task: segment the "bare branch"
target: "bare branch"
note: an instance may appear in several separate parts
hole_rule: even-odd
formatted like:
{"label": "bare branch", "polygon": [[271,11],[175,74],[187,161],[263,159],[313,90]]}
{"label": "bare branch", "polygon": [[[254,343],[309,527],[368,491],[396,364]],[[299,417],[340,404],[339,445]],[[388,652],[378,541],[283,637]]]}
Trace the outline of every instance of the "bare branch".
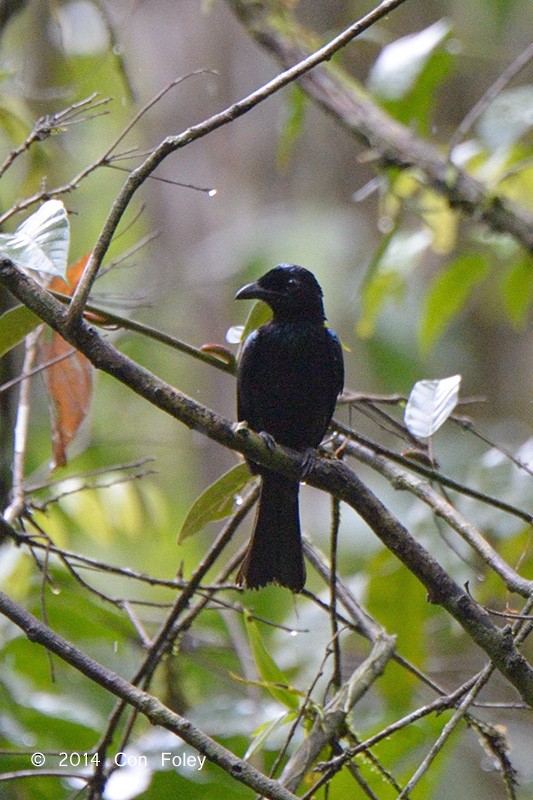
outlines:
{"label": "bare branch", "polygon": [[240,117],[287,85],[308,72],[321,63],[328,60],[355,38],[397,7],[403,4],[406,0],[383,0],[378,7],[348,28],[326,45],[310,55],[306,56],[264,85],[244,98],[211,117],[175,136],[169,136],[160,143],[139,167],[132,171],[122,189],[117,196],[109,213],[85,269],[84,274],[77,287],[68,313],[68,325],[73,328],[80,320],[93,283],[119,223],[134,194],[138,189],[168,155]]}
{"label": "bare branch", "polygon": [[[508,233],[529,250],[533,252],[533,217],[527,210],[514,204],[505,197],[495,195],[492,188],[486,186],[453,164],[430,143],[418,137],[379,108],[343,69],[337,63],[334,70],[324,65],[299,77],[299,83],[304,91],[368,149],[371,158],[379,168],[393,166],[403,170],[412,170],[422,184],[430,187],[447,199],[449,205],[475,220],[483,222],[495,231]],[[243,21],[248,32],[285,66],[301,62],[308,53],[308,41],[315,37],[292,18],[287,9],[281,26],[275,16],[262,12],[263,4],[246,2],[242,0],[228,0],[229,4]]]}

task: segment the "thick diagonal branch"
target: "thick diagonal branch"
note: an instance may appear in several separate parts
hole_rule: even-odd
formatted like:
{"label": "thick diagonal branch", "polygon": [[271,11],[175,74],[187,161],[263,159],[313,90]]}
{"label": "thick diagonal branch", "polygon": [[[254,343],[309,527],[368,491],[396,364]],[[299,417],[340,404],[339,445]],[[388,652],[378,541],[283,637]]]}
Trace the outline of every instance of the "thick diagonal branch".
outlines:
{"label": "thick diagonal branch", "polygon": [[[234,424],[169,385],[123,354],[101,336],[95,328],[82,320],[74,330],[68,325],[66,310],[53,296],[10,262],[0,260],[0,283],[10,290],[15,296],[88,358],[95,366],[113,376],[149,402],[188,426],[224,446],[242,453],[250,460],[293,478],[300,478],[302,467],[302,455],[277,446],[272,450],[258,434]],[[317,458],[306,477],[307,483],[332,494],[352,507],[382,541],[426,587],[430,601],[442,605],[487,654],[496,666],[517,689],[525,701],[533,706],[533,669],[516,647],[510,629],[499,629],[493,623],[489,615],[464,591],[459,587],[442,567],[387,509],[350,468],[341,462]]]}
{"label": "thick diagonal branch", "polygon": [[[334,69],[327,64],[321,64],[298,78],[298,83],[307,94],[370,150],[375,163],[381,167],[395,166],[401,169],[415,169],[422,182],[446,198],[450,206],[459,209],[470,217],[483,222],[496,231],[508,233],[533,252],[533,216],[525,210],[502,197],[442,156],[436,147],[417,136],[382,110],[356,82],[336,63]],[[316,37],[302,28],[285,8],[281,19],[267,9],[267,3],[251,3],[246,0],[227,0],[250,34],[286,68],[305,59]]]}

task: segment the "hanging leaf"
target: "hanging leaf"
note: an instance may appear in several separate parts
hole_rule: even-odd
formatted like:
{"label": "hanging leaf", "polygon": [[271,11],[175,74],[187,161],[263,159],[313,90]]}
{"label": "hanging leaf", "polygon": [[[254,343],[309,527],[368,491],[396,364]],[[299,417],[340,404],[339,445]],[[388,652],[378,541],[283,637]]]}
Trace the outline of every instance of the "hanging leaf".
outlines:
{"label": "hanging leaf", "polygon": [[444,271],[439,272],[427,294],[423,316],[420,323],[418,338],[421,350],[426,353],[431,349],[451,321],[456,316],[466,303],[474,288],[485,276],[488,271],[489,267],[486,261],[482,256],[468,254],[459,257],[452,261]]}
{"label": "hanging leaf", "polygon": [[250,615],[245,614],[245,625],[252,654],[256,667],[265,687],[274,699],[292,711],[297,711],[299,707],[299,692],[289,686],[287,677],[277,665],[265,646],[263,642],[257,625]]}
{"label": "hanging leaf", "polygon": [[238,502],[239,494],[251,479],[250,471],[246,463],[240,463],[219,478],[202,493],[192,505],[178,535],[178,543],[182,543],[187,538],[199,532],[210,522],[222,519],[230,515],[235,509]]}
{"label": "hanging leaf", "polygon": [[92,366],[85,356],[76,351],[68,357],[62,358],[72,352],[72,346],[54,332],[51,342],[44,344],[42,350],[44,360],[62,359],[47,368],[44,373],[45,382],[49,398],[52,427],[53,457],[52,468],[63,466],[67,463],[66,449],[78,431],[89,411],[92,392]]}
{"label": "hanging leaf", "polygon": [[[77,350],[71,354],[72,348],[58,333],[53,332],[51,340],[42,346],[42,361],[61,359],[45,370],[44,377],[49,399],[52,431],[53,455],[52,468],[63,466],[67,463],[67,449],[89,412],[92,395],[92,366],[89,360]],[[65,277],[55,277],[51,282],[49,288],[53,291],[60,291],[71,296],[83,272],[88,257],[87,255],[70,267]]]}
{"label": "hanging leaf", "polygon": [[448,418],[457,405],[459,389],[461,378],[460,374],[439,380],[421,380],[415,384],[410,394],[405,410],[405,423],[409,431],[415,436],[421,438],[428,438],[434,434]]}
{"label": "hanging leaf", "polygon": [[62,277],[66,275],[69,243],[69,224],[67,214],[63,203],[57,200],[48,200],[39,209],[22,223],[13,234],[0,234],[0,255],[9,259],[22,268]]}
{"label": "hanging leaf", "polygon": [[0,357],[19,344],[41,321],[34,313],[24,306],[19,306],[9,310],[0,316]]}

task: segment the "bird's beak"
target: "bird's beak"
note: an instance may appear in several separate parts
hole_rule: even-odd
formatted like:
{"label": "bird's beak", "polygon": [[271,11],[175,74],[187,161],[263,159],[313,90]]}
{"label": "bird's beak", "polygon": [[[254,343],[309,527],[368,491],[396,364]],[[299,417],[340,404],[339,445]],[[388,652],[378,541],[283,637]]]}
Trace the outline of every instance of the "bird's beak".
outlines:
{"label": "bird's beak", "polygon": [[260,286],[257,282],[253,282],[246,285],[239,290],[238,291],[235,296],[235,299],[264,299],[265,292]]}

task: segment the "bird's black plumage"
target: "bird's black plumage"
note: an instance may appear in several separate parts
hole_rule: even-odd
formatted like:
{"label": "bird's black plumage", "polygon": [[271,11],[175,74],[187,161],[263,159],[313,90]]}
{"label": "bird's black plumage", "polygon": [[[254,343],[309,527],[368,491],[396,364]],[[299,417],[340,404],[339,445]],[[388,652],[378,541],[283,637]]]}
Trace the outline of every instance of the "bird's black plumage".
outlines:
{"label": "bird's black plumage", "polygon": [[[254,431],[268,433],[277,443],[302,451],[316,448],[320,443],[331,421],[337,397],[342,389],[344,376],[342,351],[337,335],[326,326],[321,289],[312,273],[299,266],[283,264],[271,270],[257,281],[242,288],[235,299],[261,299],[274,311],[272,320],[254,331],[246,340],[239,360],[237,390],[238,419],[247,422]],[[298,502],[299,483],[251,463],[250,467],[262,477],[261,495],[253,535],[237,579],[240,583],[252,589],[275,582],[296,592],[301,591],[306,580],[301,541]]]}

